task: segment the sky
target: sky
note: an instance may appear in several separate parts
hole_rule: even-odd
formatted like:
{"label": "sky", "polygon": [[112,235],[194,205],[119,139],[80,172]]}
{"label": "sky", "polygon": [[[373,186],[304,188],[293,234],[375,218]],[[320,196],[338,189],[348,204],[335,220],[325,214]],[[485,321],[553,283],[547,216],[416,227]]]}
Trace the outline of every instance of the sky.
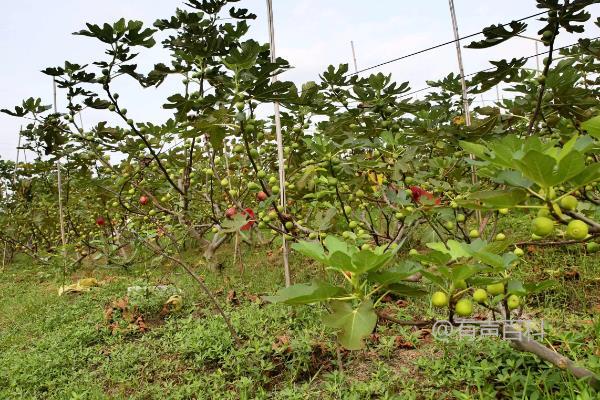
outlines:
{"label": "sky", "polygon": [[[329,64],[352,63],[351,40],[355,44],[357,63],[360,69],[453,39],[448,0],[374,0],[367,2],[360,0],[273,0],[277,55],[288,60],[294,68],[280,77],[301,84],[309,80],[318,80],[318,76]],[[65,60],[82,64],[103,58],[103,47],[93,39],[70,34],[85,27],[86,22],[96,23],[113,22],[121,18],[141,20],[150,26],[156,19],[170,17],[177,7],[184,8],[184,2],[176,0],[104,0],[97,2],[74,0],[46,1],[36,0],[1,1],[0,49],[3,59],[0,63],[0,108],[12,108],[28,97],[40,97],[46,105],[52,102],[52,79],[39,71],[47,67],[63,65]],[[492,24],[504,23],[540,12],[534,0],[455,0],[460,36],[466,36]],[[409,81],[413,89],[424,88],[426,80],[435,80],[458,70],[455,46],[450,45],[372,70],[367,73],[390,73],[397,82]],[[123,82],[117,89],[132,118],[139,121],[162,122],[171,115],[170,111],[162,109],[163,99],[181,89],[176,82],[170,82],[157,89],[140,89],[135,82]],[[535,41],[516,38],[493,48],[481,50],[462,49],[466,75],[489,67],[489,60],[535,55]],[[0,158],[15,160],[19,128],[25,121],[0,113]],[[235,6],[247,8],[258,16],[252,23],[248,37],[261,42],[268,42],[265,0],[241,0]],[[155,62],[166,62],[168,54],[159,45],[140,55],[137,63],[147,72]],[[100,120],[111,119],[97,111],[87,110],[81,114],[85,125],[90,126]],[[557,37],[557,46],[575,43],[579,35],[563,33]],[[589,22],[584,37],[600,37],[600,29]],[[535,36],[541,23],[531,18],[526,35]],[[593,21],[600,15],[600,4],[589,8]],[[495,100],[495,93],[487,93],[481,101]],[[64,110],[65,102],[59,92],[58,108]],[[533,57],[527,65],[532,68],[537,67]],[[540,52],[545,49],[540,43]]]}

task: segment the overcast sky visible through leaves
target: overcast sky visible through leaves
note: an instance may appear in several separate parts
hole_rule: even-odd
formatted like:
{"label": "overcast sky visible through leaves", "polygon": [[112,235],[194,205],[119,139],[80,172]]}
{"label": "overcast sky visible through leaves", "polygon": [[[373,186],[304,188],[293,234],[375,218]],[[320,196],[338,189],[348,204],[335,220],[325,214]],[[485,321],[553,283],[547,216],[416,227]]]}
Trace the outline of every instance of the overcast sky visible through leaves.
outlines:
{"label": "overcast sky visible through leaves", "polygon": [[[447,0],[374,0],[366,2],[361,0],[273,0],[277,55],[288,60],[295,67],[280,78],[300,83],[310,80],[318,80],[318,76],[329,64],[352,63],[350,40],[355,42],[359,69],[421,49],[453,38]],[[158,18],[167,18],[178,7],[184,7],[182,0],[107,0],[97,1],[63,0],[57,1],[22,0],[1,2],[0,51],[3,56],[0,66],[0,108],[12,108],[27,97],[41,97],[45,104],[50,104],[52,97],[52,78],[38,72],[46,67],[60,65],[66,60],[83,63],[101,59],[104,49],[93,39],[70,35],[86,26],[85,22],[100,23],[113,22],[121,17],[141,20],[150,25]],[[534,0],[455,0],[461,36],[476,32],[488,25],[507,22],[539,12]],[[425,80],[435,80],[457,70],[455,47],[451,45],[388,65],[369,72],[391,73],[396,81],[409,81],[413,90],[426,86]],[[141,90],[134,81],[119,84],[118,91],[132,118],[141,121],[161,122],[170,116],[170,111],[160,108],[165,97],[181,89],[180,82],[173,80],[158,88]],[[489,67],[487,61],[531,55],[535,53],[534,41],[518,38],[484,51],[464,49],[463,58],[467,74]],[[15,159],[19,127],[24,121],[0,113],[0,158]],[[242,0],[235,6],[247,8],[259,16],[252,24],[248,37],[263,42],[268,41],[265,0]],[[147,72],[155,62],[165,61],[168,54],[158,45],[140,56],[137,63]],[[83,111],[83,121],[88,126],[108,117],[97,111]],[[579,36],[562,33],[557,39],[558,46],[574,43]],[[600,37],[600,28],[588,22],[584,37]],[[534,36],[541,24],[532,18],[526,35]],[[600,6],[589,7],[593,21],[600,15]],[[482,96],[484,101],[496,99],[495,91]],[[65,103],[59,94],[59,109],[64,109]],[[535,69],[535,59],[530,59],[528,66]]]}

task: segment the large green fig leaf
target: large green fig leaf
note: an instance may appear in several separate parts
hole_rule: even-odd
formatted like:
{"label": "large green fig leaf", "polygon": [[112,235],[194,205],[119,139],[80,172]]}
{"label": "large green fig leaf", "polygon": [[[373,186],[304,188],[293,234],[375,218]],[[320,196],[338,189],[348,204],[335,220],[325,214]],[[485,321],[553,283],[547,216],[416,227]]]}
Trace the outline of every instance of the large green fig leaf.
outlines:
{"label": "large green fig leaf", "polygon": [[332,313],[324,316],[323,319],[324,324],[333,328],[340,329],[338,336],[338,342],[348,350],[358,350],[364,347],[363,339],[372,332],[375,327],[377,320],[377,316],[373,308],[373,303],[368,299],[362,302],[356,310],[347,302],[333,302],[331,306]]}

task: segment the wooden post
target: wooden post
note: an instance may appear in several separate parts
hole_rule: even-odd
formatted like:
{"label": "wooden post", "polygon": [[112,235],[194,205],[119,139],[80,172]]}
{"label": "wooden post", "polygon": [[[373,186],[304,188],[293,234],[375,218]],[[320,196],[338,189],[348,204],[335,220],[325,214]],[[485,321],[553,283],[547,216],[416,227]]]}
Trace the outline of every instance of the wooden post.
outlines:
{"label": "wooden post", "polygon": [[[280,194],[280,203],[283,208],[283,212],[285,213],[286,204],[285,187],[285,173],[284,164],[285,164],[283,148],[283,140],[282,136],[279,104],[276,100],[274,103],[274,114],[278,155]],[[266,0],[267,4],[268,23],[270,44],[270,53],[271,61],[275,62],[276,58],[275,43],[275,36],[273,18],[273,13],[272,0]],[[286,287],[291,286],[291,279],[288,256],[288,249],[285,234],[282,234],[282,252],[284,268],[285,281]],[[277,77],[275,74],[272,78],[273,82],[277,81]],[[282,222],[282,230],[285,231],[285,228]]]}

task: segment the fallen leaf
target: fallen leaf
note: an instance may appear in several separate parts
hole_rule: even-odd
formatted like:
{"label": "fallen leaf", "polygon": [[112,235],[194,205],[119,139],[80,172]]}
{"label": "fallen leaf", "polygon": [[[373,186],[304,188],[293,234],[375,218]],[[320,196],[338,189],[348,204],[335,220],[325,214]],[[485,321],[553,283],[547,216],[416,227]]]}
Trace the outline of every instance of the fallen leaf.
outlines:
{"label": "fallen leaf", "polygon": [[111,321],[113,316],[114,309],[111,307],[107,307],[104,311],[104,319],[107,321]]}
{"label": "fallen leaf", "polygon": [[236,290],[230,290],[228,293],[226,298],[227,302],[233,305],[239,305],[239,300],[235,291]]}
{"label": "fallen leaf", "polygon": [[408,306],[410,304],[405,300],[401,300],[403,299],[396,301],[396,305],[401,308],[404,308]]}
{"label": "fallen leaf", "polygon": [[396,336],[395,339],[395,346],[401,349],[415,349],[416,347],[414,343],[407,341],[401,336]]}
{"label": "fallen leaf", "polygon": [[289,346],[290,340],[289,336],[287,335],[283,335],[276,337],[276,341],[272,344],[272,349],[275,351],[282,351],[288,353],[292,351],[291,347]]}
{"label": "fallen leaf", "polygon": [[124,310],[127,308],[128,303],[128,299],[126,298],[119,298],[113,302],[114,306],[114,307]]}

